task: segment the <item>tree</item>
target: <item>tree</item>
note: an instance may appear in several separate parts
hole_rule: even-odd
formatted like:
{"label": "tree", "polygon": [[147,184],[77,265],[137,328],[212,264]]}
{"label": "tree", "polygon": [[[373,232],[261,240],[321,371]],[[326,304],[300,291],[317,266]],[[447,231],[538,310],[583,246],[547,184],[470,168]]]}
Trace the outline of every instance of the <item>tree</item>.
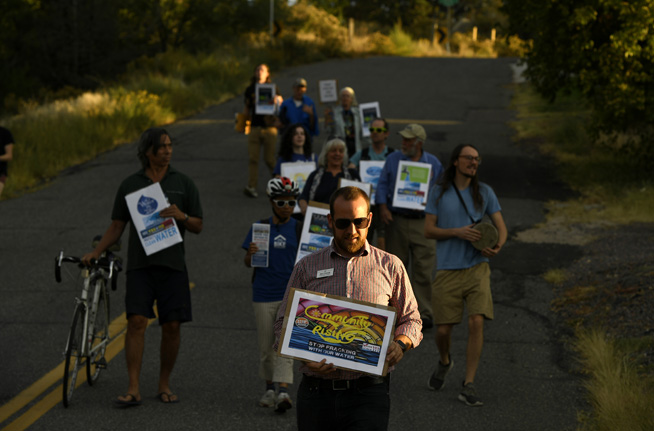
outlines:
{"label": "tree", "polygon": [[622,133],[641,136],[640,151],[654,157],[652,142],[648,137],[654,124],[654,10],[654,0],[505,0],[503,9],[509,16],[511,33],[530,40],[526,57],[528,67],[526,74],[539,92],[548,99],[554,99],[559,91],[579,90],[593,111],[593,130],[597,135],[601,132],[608,134]]}

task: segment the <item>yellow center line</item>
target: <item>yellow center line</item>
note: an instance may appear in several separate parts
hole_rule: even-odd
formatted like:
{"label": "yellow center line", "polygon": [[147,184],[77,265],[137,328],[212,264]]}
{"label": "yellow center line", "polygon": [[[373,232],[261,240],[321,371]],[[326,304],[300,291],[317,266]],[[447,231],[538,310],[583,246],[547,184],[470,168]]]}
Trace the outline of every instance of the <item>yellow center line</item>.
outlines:
{"label": "yellow center line", "polygon": [[[56,367],[0,408],[0,424],[40,396],[60,380],[63,376],[65,360]],[[56,405],[62,401],[63,384],[59,384],[48,394],[16,419],[3,428],[2,431],[23,431]],[[126,314],[122,314],[112,321],[109,327],[110,340],[105,353],[105,359],[109,362],[122,351],[124,346],[125,330],[127,325]],[[78,375],[76,383],[76,388],[86,381],[86,370],[83,366]],[[155,319],[150,319],[148,326],[155,322]],[[194,288],[194,283],[190,283],[190,288]]]}

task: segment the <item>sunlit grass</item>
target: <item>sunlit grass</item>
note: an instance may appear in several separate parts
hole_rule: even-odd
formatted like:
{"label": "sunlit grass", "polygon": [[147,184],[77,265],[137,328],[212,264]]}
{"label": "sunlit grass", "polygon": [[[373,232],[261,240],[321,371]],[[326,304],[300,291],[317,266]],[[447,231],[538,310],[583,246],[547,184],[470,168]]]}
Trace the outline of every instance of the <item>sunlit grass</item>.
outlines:
{"label": "sunlit grass", "polygon": [[586,129],[589,113],[577,95],[562,95],[553,104],[543,100],[527,83],[515,87],[513,103],[517,118],[512,124],[515,131],[515,139],[522,145],[533,147],[542,154],[555,160],[559,177],[573,189],[580,192],[580,198],[569,201],[564,205],[553,203],[548,206],[550,218],[564,219],[571,223],[590,222],[625,223],[654,221],[654,180],[643,180],[643,171],[639,168],[637,158],[625,156],[593,142]]}
{"label": "sunlit grass", "polygon": [[[618,342],[606,336],[602,330],[578,330],[573,347],[587,376],[585,382],[593,408],[591,413],[582,415],[581,431],[645,431],[654,429],[654,415],[651,410],[654,403],[654,387],[652,378],[637,372],[638,362],[637,352],[647,341],[642,340],[637,343]],[[649,339],[649,346],[653,342]]]}
{"label": "sunlit grass", "polygon": [[568,277],[567,272],[563,269],[551,269],[544,273],[543,276],[544,280],[551,284],[560,285],[566,281]]}

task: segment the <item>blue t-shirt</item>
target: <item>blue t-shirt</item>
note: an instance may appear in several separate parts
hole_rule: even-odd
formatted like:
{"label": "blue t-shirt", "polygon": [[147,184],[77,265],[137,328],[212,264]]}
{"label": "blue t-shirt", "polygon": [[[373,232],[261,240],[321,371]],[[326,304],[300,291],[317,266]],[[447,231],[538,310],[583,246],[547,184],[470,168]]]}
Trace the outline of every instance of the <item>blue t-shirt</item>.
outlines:
{"label": "blue t-shirt", "polygon": [[[296,225],[298,221],[292,217],[287,223],[279,225],[273,224],[271,216],[268,221],[271,225],[269,247],[269,266],[266,268],[256,268],[253,284],[253,291],[252,302],[273,302],[282,300],[295,263],[299,241]],[[243,243],[242,248],[247,250],[252,239],[252,229],[251,227]]]}
{"label": "blue t-shirt", "polygon": [[312,162],[316,163],[317,161],[316,155],[312,153],[308,159],[304,154],[299,154],[293,153],[291,160],[285,160],[282,156],[278,157],[276,165],[273,172],[273,175],[281,175],[281,163],[298,162]]}
{"label": "blue t-shirt", "polygon": [[[436,201],[441,194],[441,186],[437,185],[432,188],[429,194],[425,213],[437,215],[437,226],[444,229],[457,228],[473,224],[456,193],[452,185],[447,189],[436,205]],[[470,242],[456,238],[437,241],[437,270],[453,270],[470,268],[482,262],[488,262],[489,259],[481,255],[481,252],[473,247]],[[476,220],[481,220],[484,215],[491,215],[501,210],[498,200],[492,188],[484,183],[479,183],[479,189],[483,199],[483,204],[480,210],[475,207],[470,188],[460,191],[462,197],[471,216]]]}

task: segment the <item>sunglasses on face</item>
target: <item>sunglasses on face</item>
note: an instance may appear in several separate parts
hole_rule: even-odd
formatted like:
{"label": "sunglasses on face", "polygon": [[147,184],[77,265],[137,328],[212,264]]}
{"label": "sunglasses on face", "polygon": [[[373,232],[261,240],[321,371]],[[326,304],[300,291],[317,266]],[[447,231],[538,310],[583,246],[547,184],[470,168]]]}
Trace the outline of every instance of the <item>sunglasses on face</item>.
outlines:
{"label": "sunglasses on face", "polygon": [[387,131],[387,129],[382,127],[383,128],[370,127],[369,130],[372,133],[383,133]]}
{"label": "sunglasses on face", "polygon": [[334,220],[334,224],[336,228],[341,230],[349,228],[352,223],[354,224],[355,228],[360,229],[364,229],[369,226],[370,220],[368,217],[364,217],[360,218],[352,219],[343,218]]}
{"label": "sunglasses on face", "polygon": [[296,200],[273,200],[277,207],[282,208],[286,206],[288,206],[292,208],[296,206]]}

